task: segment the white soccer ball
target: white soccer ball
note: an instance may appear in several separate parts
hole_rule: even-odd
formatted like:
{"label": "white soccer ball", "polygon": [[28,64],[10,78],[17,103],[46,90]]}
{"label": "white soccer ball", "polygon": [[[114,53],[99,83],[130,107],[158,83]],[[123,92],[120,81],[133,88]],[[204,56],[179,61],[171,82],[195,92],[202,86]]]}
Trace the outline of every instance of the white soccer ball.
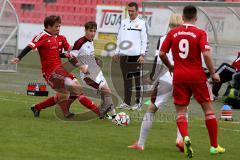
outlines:
{"label": "white soccer ball", "polygon": [[128,116],[125,112],[121,112],[117,114],[115,118],[116,124],[116,125],[127,126],[129,125],[130,121],[130,119],[129,114]]}

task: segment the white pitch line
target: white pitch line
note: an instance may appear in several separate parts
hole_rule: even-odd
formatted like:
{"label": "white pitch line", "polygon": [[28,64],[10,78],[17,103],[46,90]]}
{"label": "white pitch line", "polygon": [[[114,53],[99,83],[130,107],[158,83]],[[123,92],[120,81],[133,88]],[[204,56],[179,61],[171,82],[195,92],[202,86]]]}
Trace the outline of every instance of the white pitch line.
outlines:
{"label": "white pitch line", "polygon": [[[239,132],[240,132],[240,130],[236,129],[231,129],[220,127],[217,128],[225,131]],[[201,127],[205,128],[206,126],[205,125],[201,125]],[[236,123],[240,123],[240,122],[236,122]]]}
{"label": "white pitch line", "polygon": [[19,99],[14,98],[16,99],[11,99],[0,97],[0,100],[11,101],[12,102],[25,103],[36,103],[32,101],[23,101]]}
{"label": "white pitch line", "polygon": [[221,127],[218,128],[225,131],[240,132],[240,130],[234,129],[229,129]]}

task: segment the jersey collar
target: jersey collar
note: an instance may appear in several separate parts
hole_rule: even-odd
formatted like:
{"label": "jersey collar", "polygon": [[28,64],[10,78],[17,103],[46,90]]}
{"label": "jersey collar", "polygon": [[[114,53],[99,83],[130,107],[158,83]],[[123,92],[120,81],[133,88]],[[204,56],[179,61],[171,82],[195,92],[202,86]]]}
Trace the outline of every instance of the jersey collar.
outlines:
{"label": "jersey collar", "polygon": [[90,40],[85,37],[87,36],[84,36],[85,40],[91,42],[94,40]]}
{"label": "jersey collar", "polygon": [[138,18],[138,16],[133,20],[132,21],[129,17],[129,21],[132,22],[136,22]]}
{"label": "jersey collar", "polygon": [[182,25],[186,26],[190,26],[197,27],[193,24],[185,23]]}
{"label": "jersey collar", "polygon": [[53,35],[44,29],[44,31],[43,32],[48,35],[51,36]]}

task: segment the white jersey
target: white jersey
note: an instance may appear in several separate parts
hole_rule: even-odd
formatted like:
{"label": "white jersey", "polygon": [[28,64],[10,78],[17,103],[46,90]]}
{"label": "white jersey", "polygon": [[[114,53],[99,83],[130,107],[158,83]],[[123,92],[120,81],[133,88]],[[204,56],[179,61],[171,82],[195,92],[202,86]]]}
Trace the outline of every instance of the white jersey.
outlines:
{"label": "white jersey", "polygon": [[[161,107],[163,104],[167,102],[169,98],[172,94],[172,77],[169,72],[167,67],[163,64],[159,56],[159,52],[163,42],[165,40],[166,36],[162,36],[164,37],[160,37],[158,43],[157,48],[155,53],[155,57],[157,58],[156,62],[156,66],[153,70],[154,73],[153,80],[155,80],[154,91],[152,92],[151,99],[152,103],[157,107]],[[173,65],[174,63],[171,51],[167,54],[169,60]]]}
{"label": "white jersey", "polygon": [[130,20],[129,18],[123,20],[121,23],[118,33],[117,39],[117,43],[116,54],[119,54],[129,56],[136,56],[141,54],[145,54],[147,49],[148,40],[146,23],[144,20],[138,17],[134,20]]}
{"label": "white jersey", "polygon": [[73,51],[70,53],[77,58],[80,64],[85,65],[87,65],[88,71],[89,72],[85,74],[81,72],[80,73],[80,78],[83,80],[87,77],[99,84],[103,82],[105,83],[106,81],[100,68],[95,59],[95,55],[93,41],[89,41],[85,36],[83,37],[82,37],[76,41],[73,47]]}
{"label": "white jersey", "polygon": [[[159,55],[160,49],[164,40],[165,40],[166,36],[161,36],[163,37],[160,37],[158,42],[156,51],[155,52],[155,56],[157,59],[156,63],[155,61],[156,65],[156,69],[155,67],[152,72],[154,72],[153,79],[155,81],[159,80],[164,74],[168,73],[171,74],[168,71],[168,69],[162,62]],[[174,64],[173,58],[171,50],[170,50],[168,54],[167,55],[169,60],[171,64]]]}

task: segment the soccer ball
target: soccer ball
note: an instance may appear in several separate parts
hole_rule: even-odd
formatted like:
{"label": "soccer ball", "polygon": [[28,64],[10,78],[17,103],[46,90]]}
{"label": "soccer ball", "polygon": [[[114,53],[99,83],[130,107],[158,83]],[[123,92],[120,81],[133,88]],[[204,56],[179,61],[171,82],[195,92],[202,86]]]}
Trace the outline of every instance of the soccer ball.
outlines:
{"label": "soccer ball", "polygon": [[130,121],[130,119],[129,114],[128,116],[125,112],[121,112],[117,114],[115,118],[116,125],[127,126],[129,125]]}

